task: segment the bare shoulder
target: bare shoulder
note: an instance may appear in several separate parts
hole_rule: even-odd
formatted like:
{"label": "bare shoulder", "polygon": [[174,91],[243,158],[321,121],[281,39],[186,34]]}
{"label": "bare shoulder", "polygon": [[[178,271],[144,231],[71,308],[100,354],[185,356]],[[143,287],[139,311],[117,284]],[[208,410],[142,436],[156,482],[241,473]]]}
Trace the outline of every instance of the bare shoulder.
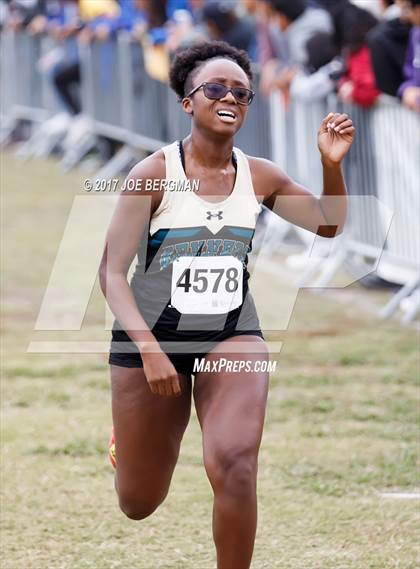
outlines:
{"label": "bare shoulder", "polygon": [[268,177],[273,176],[285,175],[279,166],[272,161],[264,158],[246,155],[250,166],[251,172],[254,175],[264,176]]}
{"label": "bare shoulder", "polygon": [[[162,201],[164,190],[160,189],[152,191],[147,190],[147,180],[166,179],[166,173],[165,156],[162,149],[160,149],[137,163],[128,174],[124,183],[124,188],[120,195],[122,197],[128,196],[133,197],[143,197],[151,200],[151,214],[156,211]],[[130,200],[124,204],[128,208],[133,207],[136,209],[144,207],[143,200]]]}
{"label": "bare shoulder", "polygon": [[272,168],[277,166],[273,162],[267,159],[255,156],[245,155],[248,160],[250,167],[252,173],[263,174],[267,174]]}
{"label": "bare shoulder", "polygon": [[263,195],[265,200],[284,183],[287,177],[280,167],[270,160],[264,158],[245,155],[249,163],[254,189],[257,195]]}
{"label": "bare shoulder", "polygon": [[165,178],[166,174],[165,157],[163,150],[160,149],[140,161],[132,168],[127,177],[127,179],[137,180],[150,179],[156,179]]}

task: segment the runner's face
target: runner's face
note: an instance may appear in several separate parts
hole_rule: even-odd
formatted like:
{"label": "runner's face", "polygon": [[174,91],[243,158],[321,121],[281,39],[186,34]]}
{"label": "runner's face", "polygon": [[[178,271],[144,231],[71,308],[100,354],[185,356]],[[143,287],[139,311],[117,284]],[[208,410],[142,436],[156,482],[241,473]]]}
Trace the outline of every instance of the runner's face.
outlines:
{"label": "runner's face", "polygon": [[[183,99],[183,106],[185,111],[193,116],[194,125],[221,135],[232,136],[240,129],[248,111],[248,106],[238,103],[232,93],[228,92],[225,96],[219,99],[210,99],[206,97],[202,87],[189,98]],[[241,67],[231,60],[220,58],[209,61],[203,66],[194,78],[191,90],[205,82],[210,83],[219,83],[231,87],[240,87],[251,89],[249,79]],[[218,112],[225,110],[233,113],[234,117],[219,116]]]}

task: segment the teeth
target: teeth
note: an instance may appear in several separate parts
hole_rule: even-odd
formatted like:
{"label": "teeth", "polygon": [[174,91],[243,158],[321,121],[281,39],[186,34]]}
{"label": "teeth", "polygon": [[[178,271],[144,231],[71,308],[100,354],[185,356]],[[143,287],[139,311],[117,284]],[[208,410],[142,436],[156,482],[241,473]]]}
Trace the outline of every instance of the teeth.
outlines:
{"label": "teeth", "polygon": [[228,111],[218,111],[217,115],[218,114],[220,116],[228,116],[234,118],[236,118],[235,114]]}

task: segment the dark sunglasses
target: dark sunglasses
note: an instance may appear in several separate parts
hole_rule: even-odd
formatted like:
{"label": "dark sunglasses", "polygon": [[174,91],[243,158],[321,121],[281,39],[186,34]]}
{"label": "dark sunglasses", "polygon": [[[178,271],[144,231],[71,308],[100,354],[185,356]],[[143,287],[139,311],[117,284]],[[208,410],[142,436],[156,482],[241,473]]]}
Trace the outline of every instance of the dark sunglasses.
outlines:
{"label": "dark sunglasses", "polygon": [[206,97],[214,100],[221,99],[226,96],[228,92],[231,92],[237,102],[242,105],[250,105],[256,93],[246,88],[240,87],[228,87],[222,84],[216,83],[210,83],[204,82],[191,91],[185,98],[189,98],[200,89],[203,88],[203,92]]}

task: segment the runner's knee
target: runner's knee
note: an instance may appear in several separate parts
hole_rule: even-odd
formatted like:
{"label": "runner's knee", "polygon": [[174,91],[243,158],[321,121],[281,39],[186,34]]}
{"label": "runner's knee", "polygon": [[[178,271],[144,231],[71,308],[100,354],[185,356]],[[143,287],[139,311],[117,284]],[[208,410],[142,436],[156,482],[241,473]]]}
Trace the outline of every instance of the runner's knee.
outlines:
{"label": "runner's knee", "polygon": [[164,498],[159,499],[155,499],[140,497],[136,495],[125,493],[119,493],[119,506],[122,511],[129,519],[136,520],[141,520],[150,516],[158,507],[162,502]]}
{"label": "runner's knee", "polygon": [[215,492],[221,492],[228,494],[232,497],[240,499],[254,493],[256,489],[257,463],[258,449],[240,445],[236,447],[214,449],[205,459],[205,464],[209,479]]}

